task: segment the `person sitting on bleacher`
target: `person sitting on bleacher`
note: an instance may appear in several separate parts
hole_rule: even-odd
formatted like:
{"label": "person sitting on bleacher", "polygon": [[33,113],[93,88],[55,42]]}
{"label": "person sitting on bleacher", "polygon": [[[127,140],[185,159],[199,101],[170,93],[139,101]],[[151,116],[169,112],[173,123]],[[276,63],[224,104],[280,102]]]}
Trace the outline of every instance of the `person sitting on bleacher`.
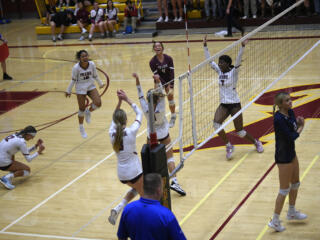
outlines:
{"label": "person sitting on bleacher", "polygon": [[65,11],[56,13],[55,15],[51,17],[50,25],[51,25],[52,38],[53,42],[56,42],[55,28],[58,27],[60,27],[60,32],[57,39],[59,40],[63,40],[62,35],[66,26],[69,26],[72,22],[74,18],[73,16],[73,12],[68,10]]}
{"label": "person sitting on bleacher", "polygon": [[46,14],[46,20],[45,25],[49,25],[52,16],[57,13],[56,10],[55,4],[55,0],[45,0],[45,6],[47,11]]}
{"label": "person sitting on bleacher", "polygon": [[79,8],[76,14],[77,24],[79,27],[81,31],[81,36],[79,40],[81,41],[85,39],[85,35],[87,31],[85,27],[89,25],[90,24],[89,13],[85,8],[83,3],[82,2],[78,2],[78,6]]}
{"label": "person sitting on bleacher", "polygon": [[106,21],[104,22],[106,31],[106,36],[110,35],[108,36],[112,37],[116,32],[115,25],[117,24],[118,20],[118,15],[117,17],[118,10],[119,9],[115,8],[113,3],[112,0],[108,0],[107,4],[106,13]]}
{"label": "person sitting on bleacher", "polygon": [[71,0],[58,0],[58,8],[60,8],[64,6],[68,7],[74,5],[73,1]]}
{"label": "person sitting on bleacher", "polygon": [[134,4],[132,4],[131,0],[127,0],[126,3],[125,13],[124,18],[124,27],[125,31],[124,34],[129,33],[127,30],[127,23],[129,18],[131,18],[132,24],[132,33],[135,33],[136,29],[136,23],[138,15],[138,10]]}
{"label": "person sitting on bleacher", "polygon": [[104,31],[105,33],[104,26],[104,10],[101,8],[99,8],[99,4],[96,2],[94,2],[93,8],[90,13],[91,21],[91,26],[89,36],[89,41],[92,41],[92,37],[94,32],[95,27],[98,26],[100,31],[102,39],[104,36]]}

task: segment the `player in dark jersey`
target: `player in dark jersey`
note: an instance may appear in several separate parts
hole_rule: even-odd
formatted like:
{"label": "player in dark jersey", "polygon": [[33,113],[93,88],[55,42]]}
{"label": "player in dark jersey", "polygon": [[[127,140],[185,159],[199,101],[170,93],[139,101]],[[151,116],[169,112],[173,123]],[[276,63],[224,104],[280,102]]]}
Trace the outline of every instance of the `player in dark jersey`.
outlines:
{"label": "player in dark jersey", "polygon": [[163,53],[164,49],[163,43],[159,42],[154,42],[153,47],[153,51],[157,54],[150,60],[149,64],[152,71],[154,75],[159,75],[162,84],[165,89],[167,96],[171,113],[171,118],[169,124],[170,129],[174,126],[176,118],[175,108],[174,95],[174,68],[173,59],[169,56]]}
{"label": "player in dark jersey", "polygon": [[[289,208],[287,216],[287,220],[301,220],[307,218],[306,214],[301,213],[295,209],[295,204],[300,183],[299,176],[299,164],[295,149],[295,141],[299,136],[303,129],[304,125],[304,118],[299,116],[296,118],[292,108],[292,102],[289,93],[280,92],[275,96],[274,113],[274,125],[276,145],[275,148],[275,161],[278,167],[279,171],[280,190],[276,200],[275,208],[273,217],[268,226],[280,232],[284,231],[285,229],[280,222],[279,217],[285,201],[286,195],[289,195]],[[276,105],[279,109],[276,113],[275,111]]]}

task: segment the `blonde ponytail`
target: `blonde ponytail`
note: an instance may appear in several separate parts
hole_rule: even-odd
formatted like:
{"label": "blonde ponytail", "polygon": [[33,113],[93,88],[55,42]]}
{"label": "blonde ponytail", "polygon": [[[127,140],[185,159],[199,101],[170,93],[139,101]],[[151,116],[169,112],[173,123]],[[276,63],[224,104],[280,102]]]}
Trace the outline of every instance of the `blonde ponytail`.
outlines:
{"label": "blonde ponytail", "polygon": [[274,98],[273,113],[274,116],[276,108],[277,106],[280,111],[280,105],[282,104],[284,99],[285,99],[285,97],[289,96],[289,93],[285,92],[280,92],[276,94]]}
{"label": "blonde ponytail", "polygon": [[127,120],[127,117],[125,112],[121,109],[116,109],[113,115],[113,120],[116,125],[116,130],[115,139],[113,144],[113,148],[116,153],[118,153],[121,149],[123,142],[123,137],[124,133],[123,129],[126,124]]}

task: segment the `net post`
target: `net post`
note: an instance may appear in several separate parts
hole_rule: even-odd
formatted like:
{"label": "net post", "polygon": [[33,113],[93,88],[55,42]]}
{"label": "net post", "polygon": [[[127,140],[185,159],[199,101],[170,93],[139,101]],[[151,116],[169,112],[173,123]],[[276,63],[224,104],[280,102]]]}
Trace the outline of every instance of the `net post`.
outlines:
{"label": "net post", "polygon": [[189,72],[188,77],[189,90],[190,98],[190,108],[192,119],[192,129],[193,143],[196,148],[197,145],[197,134],[196,123],[194,107],[193,91],[192,80],[192,73]]}

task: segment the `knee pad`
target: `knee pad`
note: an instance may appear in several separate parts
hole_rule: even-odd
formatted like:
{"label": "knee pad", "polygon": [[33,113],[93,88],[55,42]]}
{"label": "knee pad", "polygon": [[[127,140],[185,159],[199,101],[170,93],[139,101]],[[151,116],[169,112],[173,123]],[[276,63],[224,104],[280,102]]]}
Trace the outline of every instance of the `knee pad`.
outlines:
{"label": "knee pad", "polygon": [[221,124],[216,122],[214,122],[213,124],[214,126],[215,131],[216,130],[221,127]]}
{"label": "knee pad", "polygon": [[239,137],[244,138],[245,137],[247,132],[244,130],[240,130],[242,131],[238,131],[237,134]]}
{"label": "knee pad", "polygon": [[169,106],[171,106],[175,105],[175,101],[173,100],[169,100]]}
{"label": "knee pad", "polygon": [[91,106],[93,110],[95,110],[99,108],[99,107],[92,103]]}
{"label": "knee pad", "polygon": [[84,111],[80,111],[79,109],[78,114],[79,117],[84,117],[85,114]]}
{"label": "knee pad", "polygon": [[300,184],[300,182],[295,183],[291,184],[291,189],[296,190],[299,188]]}
{"label": "knee pad", "polygon": [[173,162],[174,164],[175,161],[173,157],[172,157],[168,159],[167,162],[168,163]]}
{"label": "knee pad", "polygon": [[286,189],[281,189],[279,190],[279,194],[280,194],[284,196],[288,195],[288,194],[290,191],[290,187]]}
{"label": "knee pad", "polygon": [[30,172],[26,170],[23,170],[23,176],[29,176],[30,174]]}

